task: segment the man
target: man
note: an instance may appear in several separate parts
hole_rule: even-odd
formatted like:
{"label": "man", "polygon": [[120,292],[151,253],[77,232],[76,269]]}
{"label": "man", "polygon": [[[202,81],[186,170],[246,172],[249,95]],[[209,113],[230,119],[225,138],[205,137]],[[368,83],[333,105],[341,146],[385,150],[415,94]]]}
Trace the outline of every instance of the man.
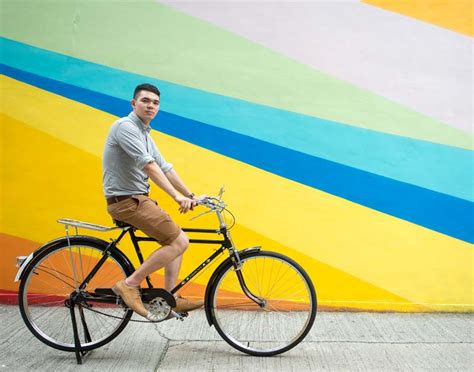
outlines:
{"label": "man", "polygon": [[[170,291],[176,284],[181,264],[182,255],[189,245],[189,240],[182,230],[156,202],[148,197],[150,179],[170,196],[179,206],[180,213],[187,213],[196,203],[193,193],[188,189],[170,163],[165,160],[150,136],[150,122],[158,114],[160,102],[160,92],[157,87],[149,84],[143,84],[136,87],[131,103],[133,110],[128,116],[120,119],[112,125],[106,141],[103,157],[103,187],[107,202],[108,213],[116,220],[128,223],[157,240],[163,246],[152,253],[146,261],[130,276],[114,285],[112,289],[135,312],[148,319],[153,320],[153,316],[143,305],[139,290],[141,282],[150,274],[163,267],[165,268],[165,289]],[[178,296],[175,312],[191,311],[202,306],[204,301],[192,302]]]}

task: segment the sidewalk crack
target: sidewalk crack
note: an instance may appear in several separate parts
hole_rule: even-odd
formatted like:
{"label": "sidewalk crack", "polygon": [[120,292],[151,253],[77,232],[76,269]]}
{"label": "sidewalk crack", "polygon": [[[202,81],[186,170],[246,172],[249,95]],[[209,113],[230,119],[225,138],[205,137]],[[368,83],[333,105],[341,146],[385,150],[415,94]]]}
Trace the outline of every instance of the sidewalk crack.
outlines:
{"label": "sidewalk crack", "polygon": [[156,365],[154,369],[154,371],[158,371],[160,366],[166,355],[170,346],[170,342],[167,338],[166,341],[166,342],[159,359],[158,360]]}

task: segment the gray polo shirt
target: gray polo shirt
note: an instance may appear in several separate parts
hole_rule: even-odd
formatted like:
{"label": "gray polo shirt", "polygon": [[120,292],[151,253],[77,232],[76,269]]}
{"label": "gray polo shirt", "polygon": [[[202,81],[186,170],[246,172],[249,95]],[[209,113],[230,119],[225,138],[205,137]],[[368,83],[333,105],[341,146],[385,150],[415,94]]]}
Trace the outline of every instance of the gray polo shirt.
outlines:
{"label": "gray polo shirt", "polygon": [[148,193],[149,189],[148,177],[143,170],[146,164],[155,161],[157,164],[165,173],[172,169],[172,164],[168,163],[161,154],[149,134],[151,128],[145,125],[135,113],[131,112],[129,115],[118,120],[111,126],[105,145],[103,156],[103,188],[106,198],[113,196],[141,194]]}

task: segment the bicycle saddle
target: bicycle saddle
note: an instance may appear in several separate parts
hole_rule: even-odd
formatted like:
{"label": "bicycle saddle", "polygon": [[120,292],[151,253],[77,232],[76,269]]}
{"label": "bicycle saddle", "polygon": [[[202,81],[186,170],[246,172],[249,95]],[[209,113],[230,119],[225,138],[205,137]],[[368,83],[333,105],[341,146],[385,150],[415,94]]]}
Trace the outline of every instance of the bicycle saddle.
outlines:
{"label": "bicycle saddle", "polygon": [[114,219],[113,221],[117,227],[123,228],[128,227],[133,227],[133,226],[125,222],[117,220]]}

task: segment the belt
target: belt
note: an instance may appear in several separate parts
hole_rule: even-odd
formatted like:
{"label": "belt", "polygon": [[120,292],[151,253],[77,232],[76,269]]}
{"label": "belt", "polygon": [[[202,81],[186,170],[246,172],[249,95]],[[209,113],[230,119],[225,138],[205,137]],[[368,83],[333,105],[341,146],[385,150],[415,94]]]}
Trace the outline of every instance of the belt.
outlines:
{"label": "belt", "polygon": [[150,194],[146,193],[144,194],[125,195],[118,196],[114,196],[106,199],[107,203],[107,205],[109,205],[125,200],[133,197],[139,195],[147,196]]}

